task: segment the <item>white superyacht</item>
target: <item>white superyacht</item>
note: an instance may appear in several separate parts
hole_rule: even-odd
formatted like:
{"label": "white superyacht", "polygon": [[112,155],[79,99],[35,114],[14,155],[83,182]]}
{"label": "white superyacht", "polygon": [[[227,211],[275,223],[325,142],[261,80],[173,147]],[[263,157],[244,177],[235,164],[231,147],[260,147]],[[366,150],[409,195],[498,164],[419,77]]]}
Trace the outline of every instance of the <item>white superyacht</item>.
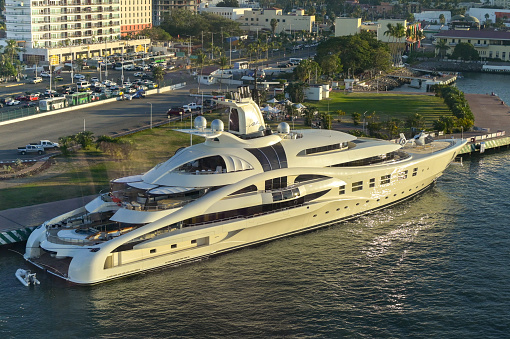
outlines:
{"label": "white superyacht", "polygon": [[48,272],[75,284],[90,285],[167,266],[174,266],[252,245],[321,227],[389,206],[417,194],[432,184],[454,159],[466,141],[460,140],[440,140],[421,146],[399,144],[381,140],[360,138],[337,131],[312,129],[292,132],[287,123],[280,123],[276,132],[266,127],[260,109],[251,98],[248,88],[242,88],[234,100],[219,101],[230,108],[228,131],[224,131],[222,120],[214,120],[208,129],[204,116],[195,118],[195,129],[180,131],[204,137],[206,142],[181,149],[171,158],[143,174],[116,179],[111,182],[111,189],[86,205],[45,222],[32,233],[26,245],[25,259]]}

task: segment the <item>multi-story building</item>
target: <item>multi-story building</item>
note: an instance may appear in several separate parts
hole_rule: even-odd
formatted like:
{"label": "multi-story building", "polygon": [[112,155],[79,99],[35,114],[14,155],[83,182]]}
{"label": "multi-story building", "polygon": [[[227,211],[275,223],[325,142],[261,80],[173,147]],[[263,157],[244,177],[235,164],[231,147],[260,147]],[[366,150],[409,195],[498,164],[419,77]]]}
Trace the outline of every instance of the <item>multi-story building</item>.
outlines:
{"label": "multi-story building", "polygon": [[187,9],[196,13],[199,0],[153,0],[153,23],[157,26],[161,24],[164,19],[165,15],[171,14],[172,10],[177,9],[183,9],[181,8]]}
{"label": "multi-story building", "polygon": [[150,44],[150,40],[120,41],[121,32],[120,11],[120,0],[6,0],[5,8],[6,24],[6,39],[16,41],[24,50],[21,54],[22,60],[29,64],[45,61],[57,64],[67,60],[105,55],[132,50]]}
{"label": "multi-story building", "polygon": [[358,34],[362,31],[369,31],[373,32],[376,38],[382,42],[391,43],[405,43],[407,37],[396,38],[384,33],[388,30],[388,24],[395,26],[399,24],[403,25],[405,31],[407,30],[408,24],[406,20],[400,19],[381,19],[376,22],[363,23],[360,18],[346,18],[342,17],[335,19],[335,37]]}
{"label": "multi-story building", "polygon": [[[442,31],[435,35],[436,41],[436,45],[441,41],[445,42],[448,48],[445,54],[451,54],[456,45],[462,42],[472,44],[477,51],[481,59],[487,58],[490,59],[499,59],[503,61],[510,61],[510,32],[486,30],[451,30],[447,31]],[[437,48],[435,52],[439,52]]]}
{"label": "multi-story building", "polygon": [[282,9],[276,8],[270,8],[266,9],[254,9],[250,11],[246,11],[242,17],[237,20],[240,24],[242,29],[249,31],[261,31],[263,30],[272,31],[271,22],[272,19],[276,19],[277,24],[275,33],[279,33],[283,31],[289,32],[302,31],[311,32],[315,21],[315,16],[311,16],[305,15],[303,9],[298,9],[290,13],[283,14]]}
{"label": "multi-story building", "polygon": [[210,13],[218,15],[223,17],[223,18],[232,20],[236,21],[242,17],[245,13],[245,12],[253,10],[251,8],[247,8],[221,7],[201,7],[200,9],[200,13]]}
{"label": "multi-story building", "polygon": [[121,35],[123,36],[136,34],[146,28],[152,28],[152,0],[120,0],[121,28]]}

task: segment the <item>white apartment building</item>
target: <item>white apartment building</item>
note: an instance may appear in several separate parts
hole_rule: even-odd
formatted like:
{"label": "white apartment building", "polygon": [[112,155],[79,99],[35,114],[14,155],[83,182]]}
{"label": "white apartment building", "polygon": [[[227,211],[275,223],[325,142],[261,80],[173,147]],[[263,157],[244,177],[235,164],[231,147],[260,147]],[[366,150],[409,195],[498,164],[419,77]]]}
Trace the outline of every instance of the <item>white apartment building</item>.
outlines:
{"label": "white apartment building", "polygon": [[149,45],[151,40],[120,41],[121,32],[120,11],[120,0],[6,0],[5,8],[6,24],[6,39],[16,41],[24,50],[21,54],[22,60],[29,64],[43,61],[58,64],[67,60],[112,54],[136,49],[140,46]]}
{"label": "white apartment building", "polygon": [[289,32],[302,31],[311,32],[315,21],[315,16],[309,16],[304,14],[304,10],[299,9],[291,13],[283,14],[282,9],[276,8],[271,8],[267,9],[253,9],[250,11],[246,11],[244,15],[237,20],[240,24],[242,29],[250,31],[260,31],[264,30],[271,31],[272,29],[270,24],[272,19],[276,19],[278,24],[276,27],[275,33],[279,33],[283,31]]}
{"label": "white apartment building", "polygon": [[121,35],[123,36],[136,34],[146,28],[152,28],[152,0],[120,0],[121,28]]}
{"label": "white apartment building", "polygon": [[253,9],[249,8],[245,8],[223,7],[201,7],[200,12],[203,13],[210,13],[218,15],[223,17],[223,18],[232,20],[236,21],[242,17],[247,11],[251,11]]}

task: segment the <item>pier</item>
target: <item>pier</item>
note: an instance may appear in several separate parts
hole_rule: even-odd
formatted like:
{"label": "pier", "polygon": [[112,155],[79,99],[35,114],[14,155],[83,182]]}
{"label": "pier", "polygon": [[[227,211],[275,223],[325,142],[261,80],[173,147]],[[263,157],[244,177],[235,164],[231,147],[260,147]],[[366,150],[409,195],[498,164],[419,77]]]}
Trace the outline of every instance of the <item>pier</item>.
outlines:
{"label": "pier", "polygon": [[408,85],[414,88],[423,89],[428,92],[432,91],[431,90],[432,86],[437,85],[449,85],[457,80],[457,75],[453,74],[443,74],[435,76],[428,75],[418,76],[394,75],[389,74],[388,77],[398,78],[403,79],[408,79],[412,82]]}

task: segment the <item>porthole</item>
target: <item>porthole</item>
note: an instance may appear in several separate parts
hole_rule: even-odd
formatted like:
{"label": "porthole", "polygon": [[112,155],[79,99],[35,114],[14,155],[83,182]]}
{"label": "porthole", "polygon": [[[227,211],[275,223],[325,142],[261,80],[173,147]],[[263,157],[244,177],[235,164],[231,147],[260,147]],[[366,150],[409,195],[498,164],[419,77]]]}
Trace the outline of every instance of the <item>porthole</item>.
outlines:
{"label": "porthole", "polygon": [[336,211],[340,211],[340,208],[337,208]]}
{"label": "porthole", "polygon": [[390,197],[386,196],[385,199],[388,199]]}
{"label": "porthole", "polygon": [[314,215],[313,216],[313,217],[317,217],[317,214],[316,214]]}
{"label": "porthole", "polygon": [[369,200],[366,200],[366,203],[369,203]]}
{"label": "porthole", "polygon": [[361,203],[356,203],[356,206],[359,206],[360,204]]}
{"label": "porthole", "polygon": [[379,200],[381,199],[377,199],[377,202],[381,201]]}
{"label": "porthole", "polygon": [[348,207],[349,206],[345,206],[344,209],[347,209]]}
{"label": "porthole", "polygon": [[151,249],[150,252],[151,254],[156,253],[156,249]]}
{"label": "porthole", "polygon": [[398,194],[394,194],[394,197],[398,196],[396,195]]}
{"label": "porthole", "polygon": [[177,244],[172,244],[171,247],[172,249],[177,248]]}
{"label": "porthole", "polygon": [[329,211],[326,211],[325,214],[329,214]]}

